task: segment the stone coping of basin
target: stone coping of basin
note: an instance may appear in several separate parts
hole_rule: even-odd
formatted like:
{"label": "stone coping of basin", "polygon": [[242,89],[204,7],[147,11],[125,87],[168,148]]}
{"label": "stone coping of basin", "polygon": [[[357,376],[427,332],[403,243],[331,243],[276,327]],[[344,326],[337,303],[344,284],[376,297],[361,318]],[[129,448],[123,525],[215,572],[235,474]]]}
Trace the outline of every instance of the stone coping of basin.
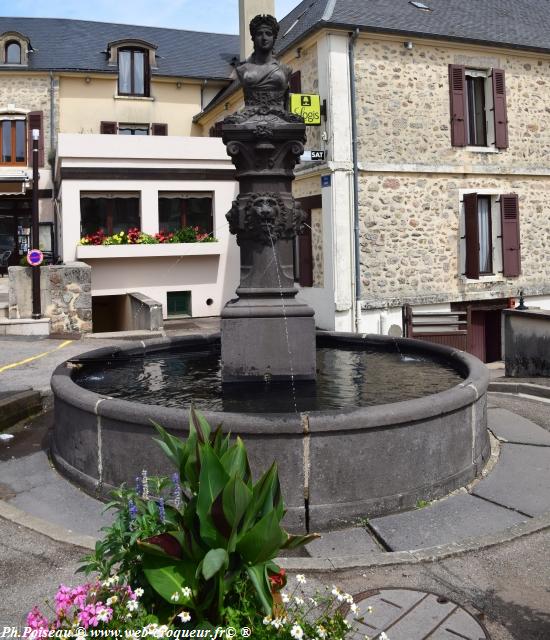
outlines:
{"label": "stone coping of basin", "polygon": [[[328,332],[317,332],[318,341],[344,345],[370,345],[380,348],[397,348],[408,353],[421,353],[444,361],[467,377],[459,384],[445,391],[415,399],[380,405],[298,413],[241,413],[202,411],[207,420],[215,424],[222,422],[223,431],[232,431],[237,423],[240,433],[277,433],[296,434],[303,433],[305,428],[310,432],[335,432],[374,428],[390,425],[396,426],[436,415],[444,415],[475,401],[488,390],[489,372],[479,360],[469,354],[440,345],[417,340],[376,335]],[[64,363],[55,368],[51,383],[55,395],[82,409],[105,417],[126,419],[140,425],[151,425],[151,419],[173,430],[185,430],[186,421],[182,422],[182,414],[188,415],[188,409],[136,403],[97,394],[78,385],[72,379],[73,370]],[[125,355],[130,356],[192,345],[197,346],[214,344],[220,340],[219,334],[195,335],[189,336],[163,337],[117,347],[106,347],[86,352],[71,361],[75,363]],[[308,426],[304,427],[303,415],[308,415]]]}

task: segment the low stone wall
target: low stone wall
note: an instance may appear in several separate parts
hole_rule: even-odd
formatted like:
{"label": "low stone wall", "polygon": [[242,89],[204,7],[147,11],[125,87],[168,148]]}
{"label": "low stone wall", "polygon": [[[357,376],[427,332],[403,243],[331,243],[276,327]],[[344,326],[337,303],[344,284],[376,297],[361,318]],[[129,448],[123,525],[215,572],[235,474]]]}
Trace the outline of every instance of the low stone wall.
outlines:
{"label": "low stone wall", "polygon": [[[50,317],[51,333],[86,333],[92,331],[91,267],[83,262],[72,262],[61,265],[51,265],[40,267],[41,297],[41,308],[43,317]],[[32,267],[9,267],[9,319],[23,319],[32,317]]]}
{"label": "low stone wall", "polygon": [[532,309],[524,311],[512,310],[504,310],[505,369],[506,376],[515,377],[525,377],[550,376],[550,311]]}

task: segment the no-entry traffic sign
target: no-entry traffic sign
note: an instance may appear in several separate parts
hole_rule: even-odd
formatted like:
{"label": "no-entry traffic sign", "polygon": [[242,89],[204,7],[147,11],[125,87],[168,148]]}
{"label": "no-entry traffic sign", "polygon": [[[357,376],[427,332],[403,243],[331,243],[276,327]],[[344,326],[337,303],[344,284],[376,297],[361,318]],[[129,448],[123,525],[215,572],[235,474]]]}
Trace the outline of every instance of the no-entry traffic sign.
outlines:
{"label": "no-entry traffic sign", "polygon": [[44,257],[42,251],[34,249],[27,252],[27,261],[30,266],[39,266],[43,261]]}

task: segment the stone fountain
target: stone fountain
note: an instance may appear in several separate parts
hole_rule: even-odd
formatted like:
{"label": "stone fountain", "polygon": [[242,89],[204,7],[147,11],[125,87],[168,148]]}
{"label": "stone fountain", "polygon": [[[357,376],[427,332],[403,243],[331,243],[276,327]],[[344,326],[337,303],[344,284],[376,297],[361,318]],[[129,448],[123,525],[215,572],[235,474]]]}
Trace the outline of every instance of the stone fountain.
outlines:
{"label": "stone fountain", "polygon": [[302,230],[305,214],[291,192],[294,167],[303,151],[306,138],[303,120],[286,109],[290,68],[277,62],[273,57],[273,48],[279,27],[274,17],[266,15],[254,17],[249,26],[254,45],[254,53],[235,69],[244,92],[245,106],[243,110],[226,118],[222,127],[223,140],[237,170],[239,194],[227,216],[231,233],[235,234],[240,248],[240,281],[236,299],[228,302],[222,312],[221,331],[222,377],[224,382],[261,380],[311,380],[315,378],[315,330],[313,309],[298,300],[293,275],[293,240]]}
{"label": "stone fountain", "polygon": [[[250,23],[255,53],[236,69],[244,91],[245,108],[224,120],[223,139],[237,169],[240,191],[227,217],[241,250],[240,284],[235,298],[224,307],[221,323],[221,389],[213,391],[216,400],[222,399],[222,410],[195,402],[210,423],[245,440],[254,474],[276,459],[287,509],[286,526],[292,531],[321,530],[356,520],[413,508],[418,501],[441,497],[472,480],[481,471],[490,453],[486,414],[487,368],[471,355],[436,344],[386,336],[315,332],[313,310],[298,300],[292,274],[292,243],[303,223],[304,213],[291,194],[294,167],[303,150],[305,125],[285,109],[290,69],[276,62],[271,54],[279,25],[271,16],[258,16]],[[137,472],[146,467],[152,474],[167,474],[166,459],[154,441],[153,420],[175,435],[187,436],[189,401],[172,407],[162,403],[157,380],[149,405],[143,387],[130,397],[128,388],[144,378],[151,361],[157,374],[175,362],[178,367],[191,353],[204,352],[216,361],[214,378],[206,385],[203,361],[187,366],[187,379],[167,373],[163,385],[177,384],[171,400],[180,398],[187,386],[215,387],[220,340],[218,335],[192,335],[95,350],[59,366],[52,377],[55,417],[51,454],[59,471],[90,493],[105,497],[122,482],[131,483]],[[362,401],[367,371],[381,379],[381,369],[371,365],[381,353],[395,359],[384,386],[396,390],[391,400]],[[403,368],[429,360],[435,368],[423,392],[403,399]],[[352,384],[352,401],[344,401],[338,387],[335,404],[320,401],[325,383]],[[294,406],[278,410],[267,390],[278,386],[294,394]],[[237,402],[223,403],[227,391],[233,400],[254,396],[262,411],[245,409]],[[110,372],[120,372],[116,382],[95,393],[94,386]],[[457,376],[445,386],[437,386],[446,367]],[[342,354],[353,366],[341,369]],[[303,404],[313,386],[312,402]],[[317,346],[319,377],[315,383]],[[326,348],[332,350],[327,365]],[[277,386],[276,380],[291,381]]]}

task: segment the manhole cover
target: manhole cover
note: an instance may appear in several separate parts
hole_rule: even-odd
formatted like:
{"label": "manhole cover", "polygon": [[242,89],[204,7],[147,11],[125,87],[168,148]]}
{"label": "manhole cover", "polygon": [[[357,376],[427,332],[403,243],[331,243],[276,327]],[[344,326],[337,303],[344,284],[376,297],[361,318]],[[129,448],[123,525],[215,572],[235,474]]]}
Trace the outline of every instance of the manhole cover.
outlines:
{"label": "manhole cover", "polygon": [[490,640],[489,635],[470,613],[455,603],[435,594],[407,589],[389,589],[372,592],[363,599],[357,598],[358,614],[348,613],[348,619],[358,631],[354,640],[363,639],[367,636],[371,640],[379,640],[381,634],[385,633],[388,640]]}

